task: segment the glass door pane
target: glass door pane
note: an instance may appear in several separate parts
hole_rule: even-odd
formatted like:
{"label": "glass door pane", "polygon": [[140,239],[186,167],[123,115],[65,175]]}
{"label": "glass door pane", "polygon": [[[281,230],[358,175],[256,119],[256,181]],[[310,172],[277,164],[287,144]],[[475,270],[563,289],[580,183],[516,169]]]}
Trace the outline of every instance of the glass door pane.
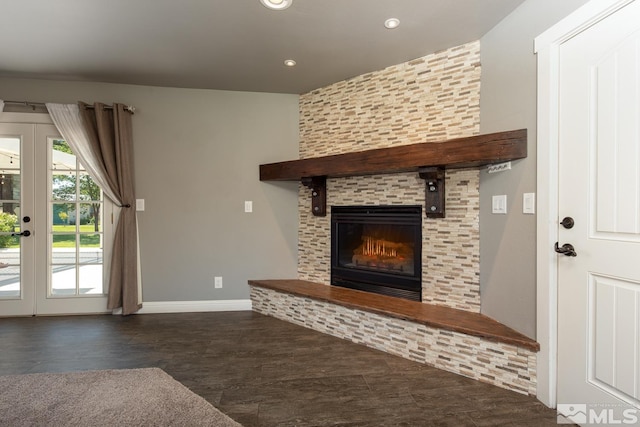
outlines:
{"label": "glass door pane", "polygon": [[19,219],[20,211],[21,179],[20,163],[21,141],[18,137],[6,138],[0,138],[0,298],[11,299],[20,298],[22,294],[20,279],[20,266],[21,262],[20,237],[12,235],[20,232],[20,223]]}
{"label": "glass door pane", "polygon": [[34,206],[33,202],[34,180],[34,134],[32,125],[15,123],[0,123],[0,316],[27,315],[35,314],[35,302],[34,226],[33,218]]}
{"label": "glass door pane", "polygon": [[50,178],[51,176],[50,211],[50,284],[49,295],[53,297],[87,296],[105,295],[103,280],[103,252],[104,248],[103,213],[103,197],[101,189],[90,177],[76,158],[67,142],[61,139],[49,138],[49,145],[51,149]]}

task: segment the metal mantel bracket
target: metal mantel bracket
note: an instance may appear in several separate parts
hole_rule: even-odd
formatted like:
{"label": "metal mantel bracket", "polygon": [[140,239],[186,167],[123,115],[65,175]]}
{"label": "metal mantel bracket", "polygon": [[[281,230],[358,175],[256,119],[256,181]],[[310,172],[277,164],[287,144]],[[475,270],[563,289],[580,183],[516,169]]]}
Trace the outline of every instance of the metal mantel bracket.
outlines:
{"label": "metal mantel bracket", "polygon": [[311,200],[312,208],[312,214],[315,216],[326,216],[326,176],[320,176],[316,177],[305,177],[301,178],[301,183],[312,190],[312,196]]}
{"label": "metal mantel bracket", "polygon": [[426,187],[425,194],[426,218],[445,218],[445,168],[441,166],[436,167],[422,167],[418,170],[420,178],[425,179]]}

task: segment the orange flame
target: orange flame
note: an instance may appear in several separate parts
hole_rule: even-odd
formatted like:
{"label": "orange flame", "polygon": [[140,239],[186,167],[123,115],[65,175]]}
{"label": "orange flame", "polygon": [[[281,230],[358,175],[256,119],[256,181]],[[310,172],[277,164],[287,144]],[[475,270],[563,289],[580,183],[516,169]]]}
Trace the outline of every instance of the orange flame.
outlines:
{"label": "orange flame", "polygon": [[370,256],[396,257],[397,257],[397,250],[393,248],[387,248],[384,240],[377,240],[370,237],[366,237],[364,243],[362,251],[363,251],[363,255]]}

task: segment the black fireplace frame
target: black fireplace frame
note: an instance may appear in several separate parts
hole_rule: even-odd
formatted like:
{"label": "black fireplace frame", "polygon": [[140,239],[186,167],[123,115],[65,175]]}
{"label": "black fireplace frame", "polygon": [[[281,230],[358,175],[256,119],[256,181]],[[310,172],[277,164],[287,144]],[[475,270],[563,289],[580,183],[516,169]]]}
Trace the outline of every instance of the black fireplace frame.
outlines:
{"label": "black fireplace frame", "polygon": [[[418,205],[412,206],[331,206],[331,285],[355,289],[417,301],[422,301],[422,207]],[[414,268],[413,275],[403,275],[390,272],[376,271],[344,267],[339,265],[338,252],[340,245],[338,228],[345,223],[415,226],[413,247],[414,251]]]}

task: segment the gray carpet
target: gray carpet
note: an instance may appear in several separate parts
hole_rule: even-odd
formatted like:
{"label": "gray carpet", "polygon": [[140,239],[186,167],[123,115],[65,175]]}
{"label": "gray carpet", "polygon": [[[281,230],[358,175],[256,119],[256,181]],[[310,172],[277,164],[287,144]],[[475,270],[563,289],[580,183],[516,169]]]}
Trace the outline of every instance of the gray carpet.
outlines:
{"label": "gray carpet", "polygon": [[92,371],[55,374],[39,374],[0,376],[0,426],[207,426],[236,427],[240,425],[219,411],[205,400],[191,391],[158,368]]}

